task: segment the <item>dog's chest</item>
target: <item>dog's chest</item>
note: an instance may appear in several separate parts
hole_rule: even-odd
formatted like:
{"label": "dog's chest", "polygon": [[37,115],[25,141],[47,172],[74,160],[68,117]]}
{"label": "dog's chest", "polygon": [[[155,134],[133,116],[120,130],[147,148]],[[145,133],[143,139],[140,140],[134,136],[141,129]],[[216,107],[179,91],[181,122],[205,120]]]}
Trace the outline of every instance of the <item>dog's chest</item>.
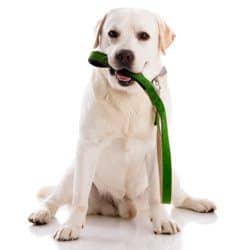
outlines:
{"label": "dog's chest", "polygon": [[111,133],[119,134],[119,137],[129,138],[134,137],[138,139],[145,139],[151,136],[154,125],[154,119],[155,113],[151,103],[146,96],[137,99],[136,97],[125,100],[121,99],[117,100],[111,100],[105,104],[108,106],[106,108],[107,112],[106,116],[109,127],[113,129]]}
{"label": "dog's chest", "polygon": [[148,151],[150,146],[152,147],[151,142],[148,142],[131,138],[122,138],[118,139],[114,139],[109,146],[104,149],[101,154],[97,164],[96,173],[94,180],[94,182],[100,193],[109,193],[114,197],[118,199],[122,199],[125,195],[131,198],[138,195],[143,192],[147,186],[147,182],[145,162],[145,156]]}
{"label": "dog's chest", "polygon": [[98,163],[95,179],[95,183],[100,192],[107,192],[118,198],[122,198],[125,194],[129,196],[137,195],[145,189],[147,185],[145,158],[146,154],[155,146],[156,138],[154,122],[154,112],[151,102],[144,97],[143,99],[129,99],[128,101],[120,99],[116,102],[108,99],[102,105],[102,118],[106,121],[101,123],[105,126],[105,134],[111,141],[101,154]]}
{"label": "dog's chest", "polygon": [[147,137],[150,132],[152,128],[152,123],[153,125],[152,118],[153,114],[152,109],[147,107],[147,110],[142,110],[136,108],[136,107],[132,107],[128,110],[122,115],[123,119],[122,118],[123,122],[121,124],[121,133],[126,137],[134,137],[132,136],[139,137]]}

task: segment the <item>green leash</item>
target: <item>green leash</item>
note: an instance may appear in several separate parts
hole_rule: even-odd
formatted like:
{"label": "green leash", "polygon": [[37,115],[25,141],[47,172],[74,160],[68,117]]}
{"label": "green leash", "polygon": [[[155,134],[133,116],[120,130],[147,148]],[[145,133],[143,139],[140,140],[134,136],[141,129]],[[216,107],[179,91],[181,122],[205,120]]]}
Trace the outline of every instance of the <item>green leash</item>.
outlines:
{"label": "green leash", "polygon": [[[132,78],[134,80],[142,87],[147,94],[150,99],[152,104],[156,109],[156,123],[158,127],[158,133],[160,130],[160,134],[158,134],[158,145],[162,144],[161,145],[160,153],[158,149],[158,157],[159,167],[161,179],[160,178],[161,187],[162,203],[171,203],[172,183],[172,179],[171,156],[170,147],[168,133],[167,121],[165,108],[163,103],[157,92],[151,82],[140,73],[133,73],[123,68],[122,74]],[[106,67],[111,68],[108,62],[107,55],[102,52],[97,51],[93,51],[90,55],[88,59],[89,63],[97,67],[101,67],[106,68]]]}

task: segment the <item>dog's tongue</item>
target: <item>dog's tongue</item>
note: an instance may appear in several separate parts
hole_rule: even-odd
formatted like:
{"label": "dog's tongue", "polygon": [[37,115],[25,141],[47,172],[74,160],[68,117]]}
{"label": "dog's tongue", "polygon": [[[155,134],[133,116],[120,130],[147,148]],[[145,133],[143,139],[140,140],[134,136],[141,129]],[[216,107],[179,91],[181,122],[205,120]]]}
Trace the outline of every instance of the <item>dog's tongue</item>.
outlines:
{"label": "dog's tongue", "polygon": [[131,79],[131,77],[128,77],[122,74],[118,71],[117,73],[116,71],[116,76],[119,81],[125,82],[129,82]]}

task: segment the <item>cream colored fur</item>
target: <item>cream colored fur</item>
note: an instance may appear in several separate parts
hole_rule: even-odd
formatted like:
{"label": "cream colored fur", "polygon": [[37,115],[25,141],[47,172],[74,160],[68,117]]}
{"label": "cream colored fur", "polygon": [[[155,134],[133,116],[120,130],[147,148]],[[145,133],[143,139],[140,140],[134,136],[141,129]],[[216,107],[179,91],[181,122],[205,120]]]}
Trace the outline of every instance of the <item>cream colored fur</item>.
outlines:
{"label": "cream colored fur", "polygon": [[[39,195],[43,200],[41,208],[30,215],[29,220],[35,224],[44,224],[49,222],[59,207],[66,203],[71,204],[71,212],[69,218],[58,230],[53,237],[57,240],[72,240],[78,238],[85,223],[87,214],[100,214],[110,216],[119,216],[126,219],[135,217],[140,210],[141,201],[148,204],[150,217],[152,222],[154,233],[160,233],[173,234],[178,232],[179,228],[176,223],[172,221],[160,201],[159,178],[156,155],[156,130],[153,124],[154,112],[150,101],[139,85],[135,83],[127,88],[119,85],[116,78],[106,69],[94,69],[82,107],[79,139],[75,159],[71,167],[67,172],[57,187],[40,190]],[[162,67],[161,55],[172,42],[175,36],[168,26],[156,15],[144,10],[126,9],[117,9],[109,12],[99,23],[97,30],[95,46],[106,53],[113,68],[117,69],[115,58],[115,53],[121,49],[128,49],[134,52],[135,58],[132,71],[141,72],[151,79],[159,73]],[[173,174],[173,205],[201,212],[208,212],[215,209],[214,203],[206,200],[194,200],[181,189],[178,178]],[[161,86],[161,97],[167,101],[166,84],[166,77],[158,78]],[[110,29],[118,29],[121,34],[118,40],[111,39],[106,35]],[[151,38],[147,41],[138,41],[136,34],[140,31],[147,31]]]}

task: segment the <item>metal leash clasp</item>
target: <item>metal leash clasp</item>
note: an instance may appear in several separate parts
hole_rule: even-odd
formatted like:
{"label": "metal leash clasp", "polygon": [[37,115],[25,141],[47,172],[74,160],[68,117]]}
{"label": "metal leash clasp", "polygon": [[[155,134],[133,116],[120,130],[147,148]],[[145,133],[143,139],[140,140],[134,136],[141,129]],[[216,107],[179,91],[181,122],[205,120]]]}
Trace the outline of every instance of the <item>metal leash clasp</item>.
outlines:
{"label": "metal leash clasp", "polygon": [[155,80],[154,78],[152,82],[158,93],[160,95],[161,90],[161,86],[159,81],[156,77]]}
{"label": "metal leash clasp", "polygon": [[[159,78],[167,74],[167,71],[165,67],[162,67],[162,68],[160,72],[156,77],[151,80],[153,81],[151,81],[159,96],[161,96],[161,92],[162,88]],[[158,120],[159,119],[156,108],[154,106],[153,109],[155,113],[154,125],[159,125]]]}
{"label": "metal leash clasp", "polygon": [[[158,79],[158,78],[156,78],[152,80],[152,83],[158,94],[160,97],[161,87],[160,83]],[[157,111],[155,107],[153,107],[154,113],[155,113],[154,124],[156,127],[158,124],[158,118],[159,120],[158,116]]]}

